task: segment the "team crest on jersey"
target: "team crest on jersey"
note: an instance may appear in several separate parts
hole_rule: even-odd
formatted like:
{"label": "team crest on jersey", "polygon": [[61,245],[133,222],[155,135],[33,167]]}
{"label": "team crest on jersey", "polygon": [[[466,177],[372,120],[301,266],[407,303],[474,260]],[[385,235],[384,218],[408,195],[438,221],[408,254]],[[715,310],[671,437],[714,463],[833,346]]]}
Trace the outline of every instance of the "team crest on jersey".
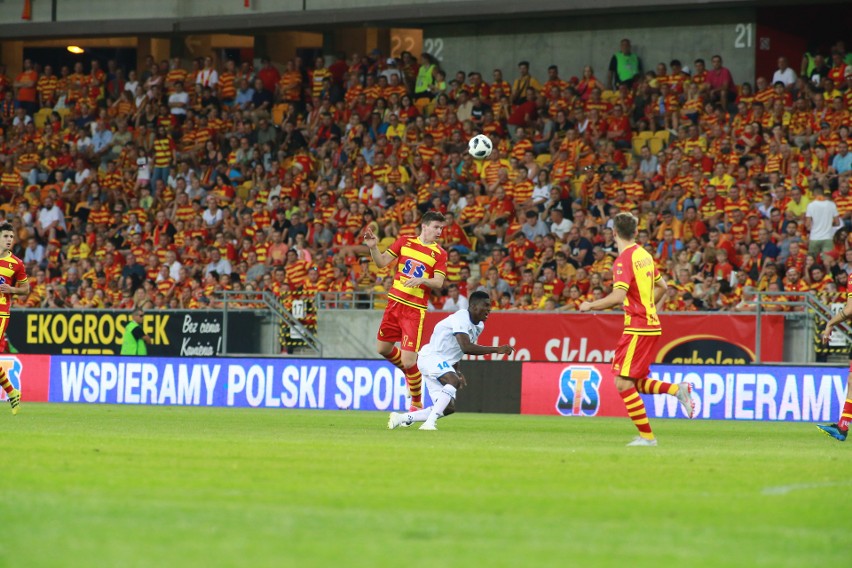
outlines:
{"label": "team crest on jersey", "polygon": [[[2,356],[0,359],[0,368],[3,368],[13,387],[17,389],[21,389],[21,384],[20,379],[23,367],[22,364],[18,358],[13,356]],[[4,391],[0,388],[0,400],[5,400],[7,396]]]}
{"label": "team crest on jersey", "polygon": [[0,285],[8,283],[5,277],[1,276],[0,276]]}
{"label": "team crest on jersey", "polygon": [[596,416],[600,406],[600,397],[599,390],[602,377],[599,371],[595,368],[582,366],[571,366],[564,369],[560,376],[559,384],[560,390],[556,405],[557,411],[564,416]]}

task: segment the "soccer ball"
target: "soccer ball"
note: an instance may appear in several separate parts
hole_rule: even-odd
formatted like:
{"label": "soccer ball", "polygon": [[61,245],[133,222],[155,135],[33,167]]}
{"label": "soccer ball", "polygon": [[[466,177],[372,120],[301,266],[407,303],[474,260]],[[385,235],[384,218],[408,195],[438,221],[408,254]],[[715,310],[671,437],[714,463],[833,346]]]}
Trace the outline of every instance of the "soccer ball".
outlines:
{"label": "soccer ball", "polygon": [[485,159],[491,154],[493,147],[491,140],[486,136],[482,134],[478,134],[469,140],[468,149],[469,154],[476,159]]}

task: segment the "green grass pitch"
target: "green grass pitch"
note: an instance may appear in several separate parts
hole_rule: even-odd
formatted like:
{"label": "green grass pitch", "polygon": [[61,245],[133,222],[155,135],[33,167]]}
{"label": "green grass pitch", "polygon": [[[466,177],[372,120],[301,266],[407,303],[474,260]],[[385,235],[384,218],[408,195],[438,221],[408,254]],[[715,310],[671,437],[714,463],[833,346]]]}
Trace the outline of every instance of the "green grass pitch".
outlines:
{"label": "green grass pitch", "polygon": [[460,414],[440,421],[438,433],[410,429],[387,431],[385,413],[24,404],[18,417],[1,405],[3,491],[0,507],[0,566],[191,566],[476,567],[577,566],[804,567],[848,565],[852,549],[850,534],[852,443],[841,444],[820,434],[812,424],[652,420],[661,445],[656,448],[626,448],[636,431],[627,420]]}

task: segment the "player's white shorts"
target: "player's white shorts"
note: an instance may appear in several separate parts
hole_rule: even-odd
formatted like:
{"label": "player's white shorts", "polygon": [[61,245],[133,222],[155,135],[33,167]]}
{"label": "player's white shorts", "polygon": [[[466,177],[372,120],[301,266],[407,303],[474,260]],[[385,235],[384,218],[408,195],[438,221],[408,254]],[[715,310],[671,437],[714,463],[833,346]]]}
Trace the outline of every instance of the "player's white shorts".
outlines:
{"label": "player's white shorts", "polygon": [[440,393],[444,385],[437,379],[449,372],[455,372],[453,366],[438,357],[428,356],[418,356],[417,364],[422,376],[425,385],[429,393],[430,399],[434,402]]}

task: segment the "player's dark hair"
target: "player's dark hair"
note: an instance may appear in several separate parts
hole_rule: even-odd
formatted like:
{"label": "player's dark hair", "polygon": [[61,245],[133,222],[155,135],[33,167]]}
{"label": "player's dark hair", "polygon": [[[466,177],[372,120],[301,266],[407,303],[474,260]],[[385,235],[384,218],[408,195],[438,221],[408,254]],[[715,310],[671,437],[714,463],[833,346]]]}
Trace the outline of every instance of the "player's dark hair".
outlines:
{"label": "player's dark hair", "polygon": [[628,240],[634,239],[636,235],[636,231],[638,223],[637,219],[631,213],[622,212],[615,216],[614,221],[614,228],[618,236],[623,239]]}
{"label": "player's dark hair", "polygon": [[469,304],[471,305],[478,302],[490,302],[490,297],[487,292],[481,291],[475,291],[470,295],[469,300]]}
{"label": "player's dark hair", "polygon": [[424,226],[434,221],[445,222],[445,217],[440,212],[432,211],[427,211],[421,219],[420,224]]}
{"label": "player's dark hair", "polygon": [[7,222],[3,222],[0,226],[0,233],[8,231],[14,233],[14,230],[12,224]]}

